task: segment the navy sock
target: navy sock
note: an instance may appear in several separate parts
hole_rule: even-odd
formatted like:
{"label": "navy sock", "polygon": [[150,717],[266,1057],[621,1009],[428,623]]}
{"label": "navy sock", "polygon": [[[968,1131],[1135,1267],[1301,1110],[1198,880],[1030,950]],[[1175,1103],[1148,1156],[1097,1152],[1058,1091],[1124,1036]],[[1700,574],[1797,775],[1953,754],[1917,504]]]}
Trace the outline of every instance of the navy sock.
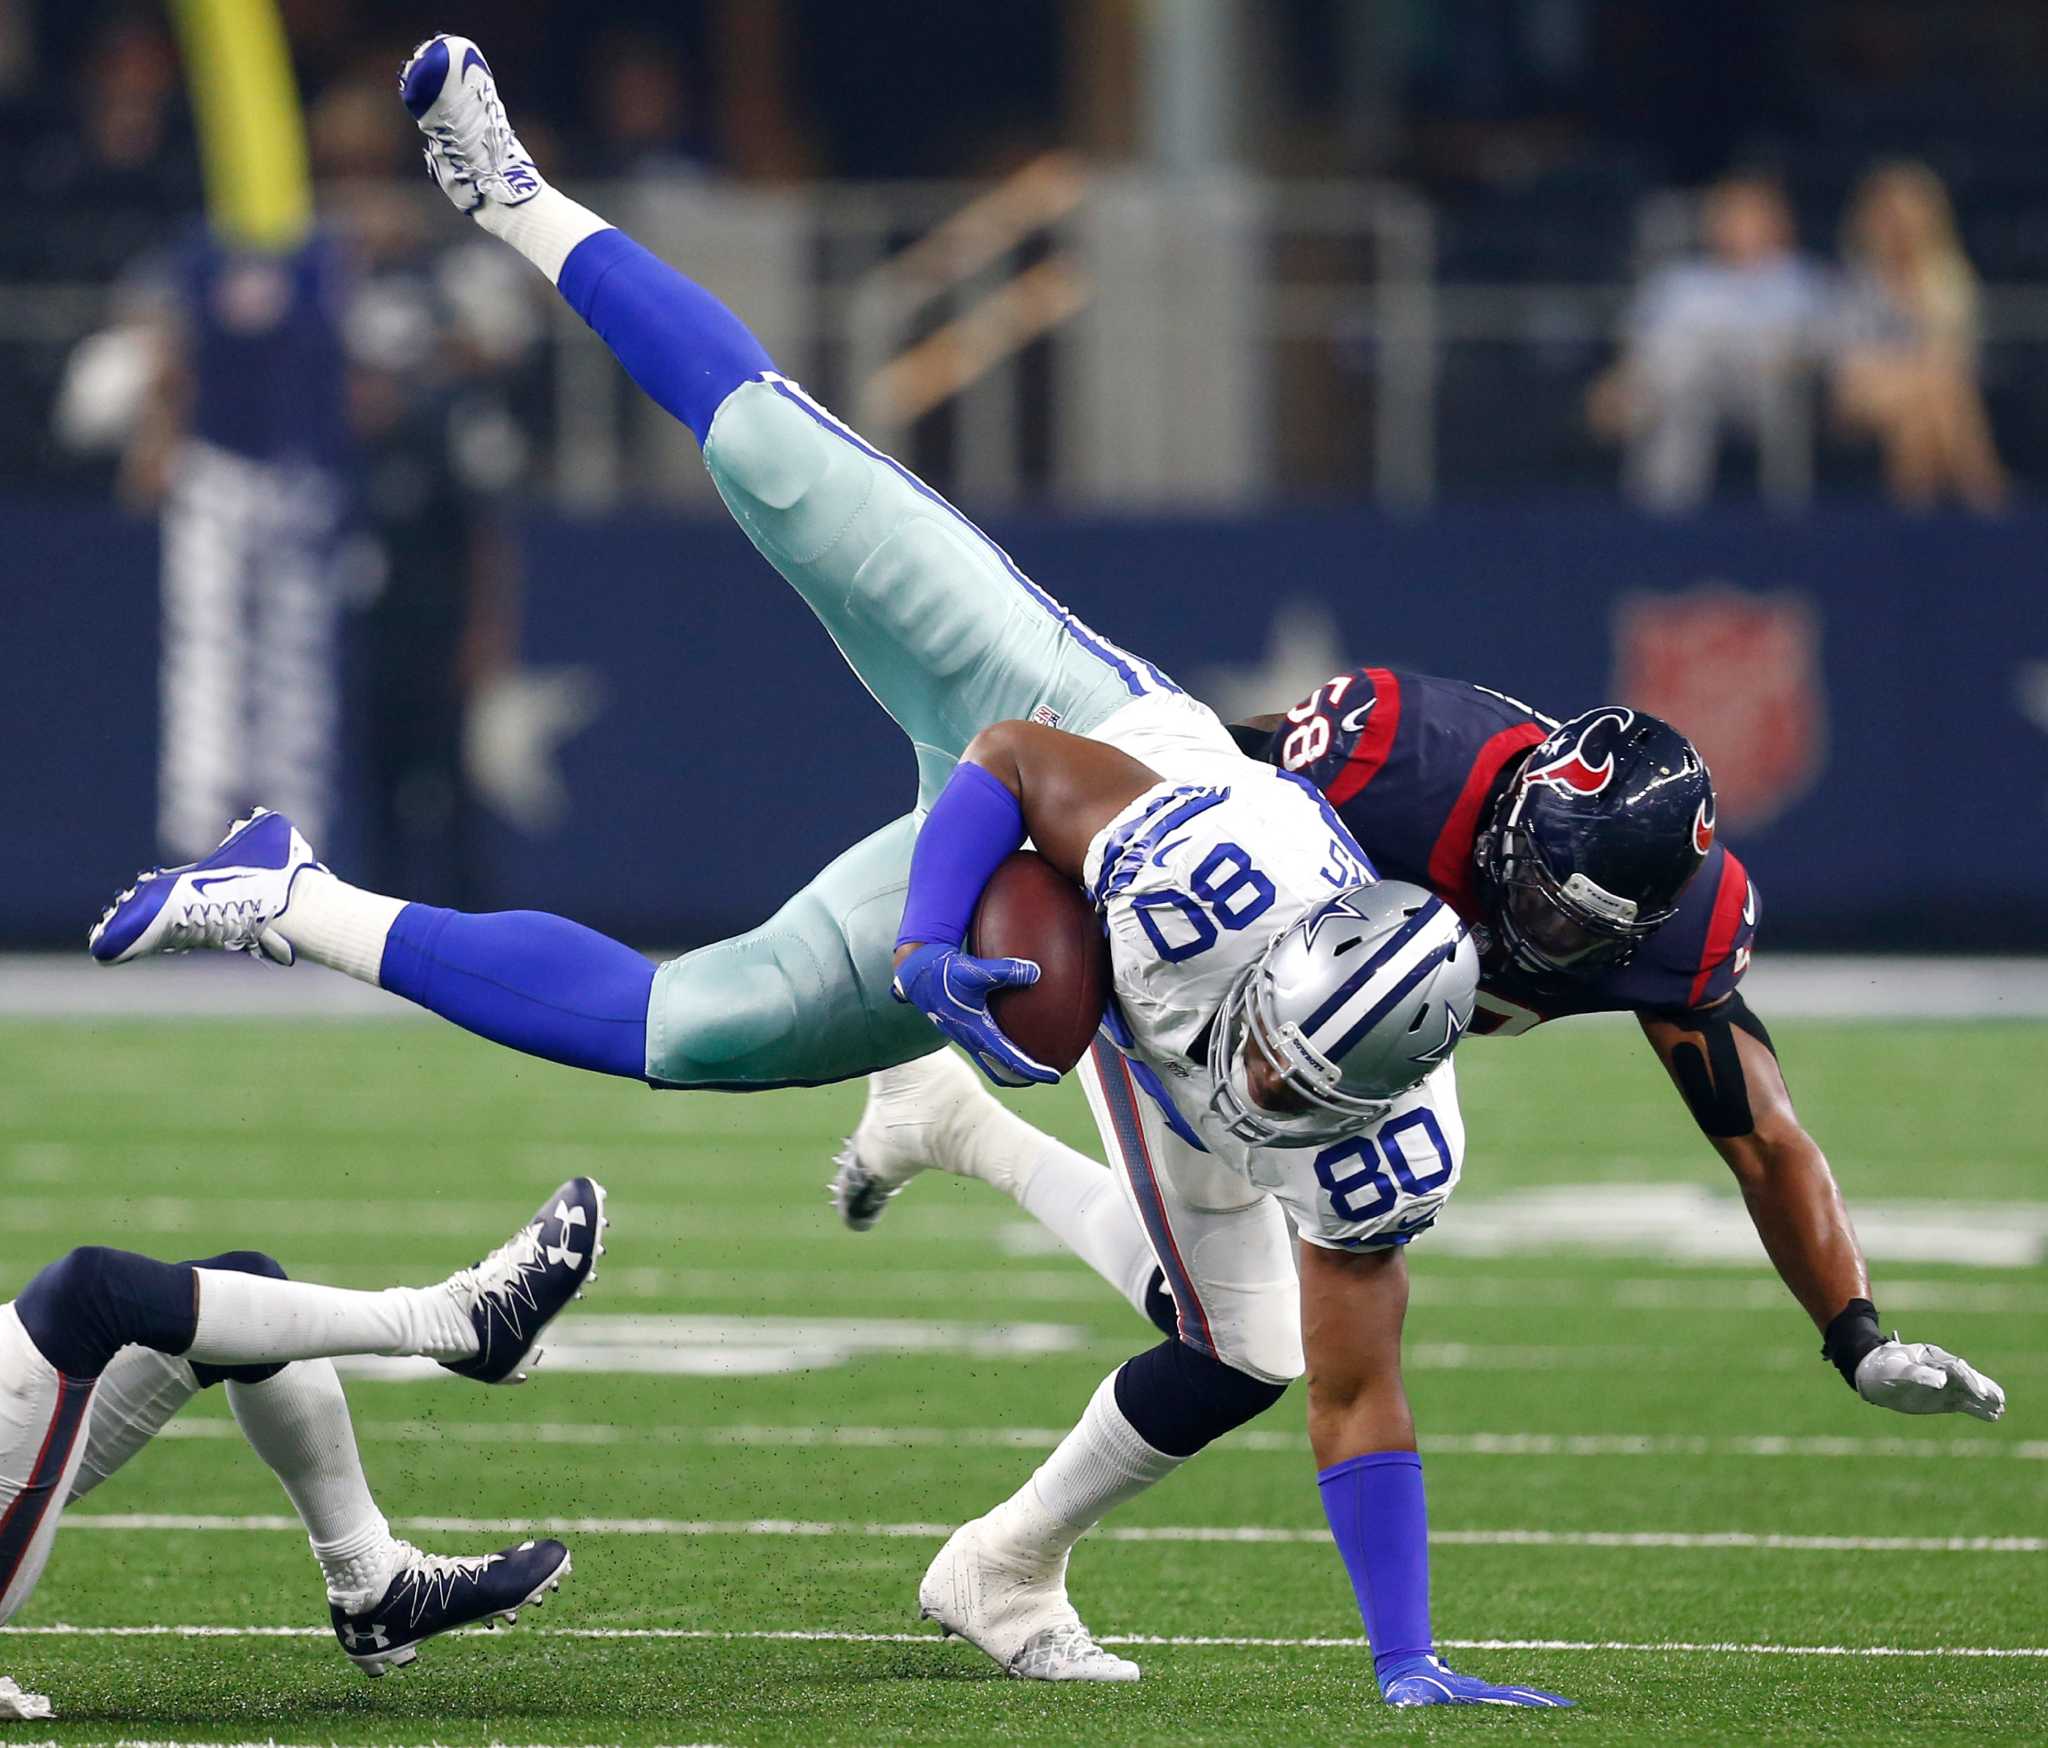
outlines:
{"label": "navy sock", "polygon": [[1426,1503],[1419,1455],[1410,1451],[1384,1451],[1357,1456],[1320,1471],[1318,1479],[1327,1519],[1349,1573],[1382,1687],[1400,1662],[1428,1655],[1433,1649]]}
{"label": "navy sock", "polygon": [[638,952],[578,924],[540,912],[464,913],[411,903],[398,915],[386,940],[380,971],[380,985],[477,1034],[534,1056],[622,1077],[645,1079],[646,1016],[656,967]]}
{"label": "navy sock", "polygon": [[616,229],[606,229],[583,240],[568,254],[557,281],[558,291],[603,340],[643,391],[692,430],[702,444],[719,405],[739,384],[773,370],[773,361],[747,327],[716,297]]}
{"label": "navy sock", "polygon": [[15,1310],[32,1342],[57,1371],[73,1379],[96,1378],[123,1345],[139,1344],[173,1355],[184,1353],[196,1334],[196,1295],[192,1265],[164,1263],[141,1255],[105,1247],[89,1246],[76,1249],[41,1270],[15,1299]]}
{"label": "navy sock", "polygon": [[1258,1379],[1224,1364],[1173,1338],[1128,1361],[1117,1373],[1114,1393],[1117,1406],[1137,1434],[1156,1449],[1171,1456],[1190,1456],[1216,1438],[1250,1420],[1280,1399],[1287,1386]]}

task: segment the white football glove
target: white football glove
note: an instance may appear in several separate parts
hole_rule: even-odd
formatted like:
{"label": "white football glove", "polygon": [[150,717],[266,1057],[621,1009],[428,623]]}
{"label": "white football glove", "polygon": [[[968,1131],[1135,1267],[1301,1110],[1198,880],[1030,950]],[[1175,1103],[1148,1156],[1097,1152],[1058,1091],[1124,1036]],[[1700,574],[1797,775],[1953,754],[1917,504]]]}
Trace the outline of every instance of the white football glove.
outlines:
{"label": "white football glove", "polygon": [[1928,1414],[1960,1411],[1986,1421],[1996,1421],[2005,1411],[2005,1394],[2001,1387],[1954,1354],[1928,1343],[1905,1344],[1895,1336],[1863,1356],[1855,1371],[1855,1388],[1866,1401],[1905,1414]]}

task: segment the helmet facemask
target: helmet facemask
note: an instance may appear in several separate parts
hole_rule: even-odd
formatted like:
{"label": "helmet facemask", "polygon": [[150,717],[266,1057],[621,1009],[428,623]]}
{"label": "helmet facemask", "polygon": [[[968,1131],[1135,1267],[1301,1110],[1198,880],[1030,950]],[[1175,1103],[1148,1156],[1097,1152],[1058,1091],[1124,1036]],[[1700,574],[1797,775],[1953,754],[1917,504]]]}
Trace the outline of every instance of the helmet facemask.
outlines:
{"label": "helmet facemask", "polygon": [[[1391,1098],[1365,1098],[1343,1090],[1341,1071],[1310,1045],[1293,1022],[1279,1019],[1273,999],[1273,979],[1267,962],[1279,938],[1241,974],[1225,995],[1211,1045],[1211,1062],[1219,1065],[1210,1107],[1232,1136],[1253,1145],[1292,1148],[1322,1147],[1349,1138],[1379,1123],[1391,1108]],[[1295,1111],[1270,1111],[1255,1101],[1250,1090],[1247,1051],[1254,1044],[1277,1073],[1281,1084],[1307,1108]],[[1418,1085],[1428,1070],[1416,1075]]]}
{"label": "helmet facemask", "polygon": [[1582,976],[1627,965],[1639,944],[1675,915],[1676,905],[1644,916],[1633,902],[1606,892],[1580,872],[1561,881],[1545,862],[1533,837],[1518,825],[1529,787],[1519,782],[1510,793],[1505,821],[1479,839],[1478,854],[1490,888],[1490,919],[1501,943],[1517,967],[1537,977]]}

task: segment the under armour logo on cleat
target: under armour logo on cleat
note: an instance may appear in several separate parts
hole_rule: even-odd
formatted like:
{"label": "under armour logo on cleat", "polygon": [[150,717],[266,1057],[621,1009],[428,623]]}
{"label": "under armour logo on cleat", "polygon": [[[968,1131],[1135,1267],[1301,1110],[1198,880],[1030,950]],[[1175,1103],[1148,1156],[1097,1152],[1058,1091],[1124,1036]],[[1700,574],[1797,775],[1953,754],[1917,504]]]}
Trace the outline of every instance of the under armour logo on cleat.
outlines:
{"label": "under armour logo on cleat", "polygon": [[350,1652],[355,1652],[365,1647],[381,1651],[389,1646],[390,1640],[380,1625],[373,1624],[367,1633],[360,1633],[351,1625],[345,1625],[342,1630],[343,1643]]}
{"label": "under armour logo on cleat", "polygon": [[569,1248],[569,1227],[584,1227],[588,1225],[587,1214],[582,1206],[570,1207],[558,1199],[552,1217],[562,1225],[561,1243],[544,1246],[545,1255],[551,1265],[581,1266],[583,1254]]}

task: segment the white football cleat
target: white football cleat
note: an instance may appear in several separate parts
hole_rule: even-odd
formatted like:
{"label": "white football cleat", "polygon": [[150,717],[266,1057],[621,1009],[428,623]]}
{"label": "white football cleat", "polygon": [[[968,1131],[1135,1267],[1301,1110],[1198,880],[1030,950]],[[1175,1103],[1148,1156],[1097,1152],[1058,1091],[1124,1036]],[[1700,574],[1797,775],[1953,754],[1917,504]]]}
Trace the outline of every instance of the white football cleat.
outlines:
{"label": "white football cleat", "polygon": [[472,212],[486,201],[505,206],[520,205],[540,192],[544,184],[532,160],[511,127],[489,66],[476,44],[465,37],[442,34],[422,42],[400,70],[400,98],[425,138],[425,159],[435,181],[459,211]]}
{"label": "white football cleat", "polygon": [[0,1719],[24,1721],[52,1719],[55,1711],[46,1695],[23,1690],[13,1677],[0,1677]]}
{"label": "white football cleat", "polygon": [[147,871],[113,900],[89,934],[89,950],[100,963],[121,964],[155,954],[207,949],[242,951],[288,966],[296,960],[293,947],[272,927],[289,902],[293,882],[303,870],[320,868],[303,836],[286,816],[260,808],[235,824],[214,852],[199,862]]}
{"label": "white football cleat", "polygon": [[1139,1665],[1104,1649],[1093,1640],[1067,1598],[1065,1587],[1066,1555],[1047,1568],[996,1551],[988,1520],[982,1517],[957,1529],[928,1569],[919,1587],[920,1618],[936,1620],[947,1634],[958,1635],[986,1653],[1015,1678],[1050,1681],[1135,1682],[1142,1676]]}
{"label": "white football cleat", "polygon": [[867,1231],[880,1219],[888,1201],[917,1174],[932,1169],[985,1177],[987,1173],[968,1170],[964,1136],[982,1115],[1001,1108],[980,1077],[951,1049],[943,1049],[915,1061],[869,1075],[867,1103],[857,1129],[834,1158],[837,1169],[829,1188],[842,1221],[854,1231]]}

